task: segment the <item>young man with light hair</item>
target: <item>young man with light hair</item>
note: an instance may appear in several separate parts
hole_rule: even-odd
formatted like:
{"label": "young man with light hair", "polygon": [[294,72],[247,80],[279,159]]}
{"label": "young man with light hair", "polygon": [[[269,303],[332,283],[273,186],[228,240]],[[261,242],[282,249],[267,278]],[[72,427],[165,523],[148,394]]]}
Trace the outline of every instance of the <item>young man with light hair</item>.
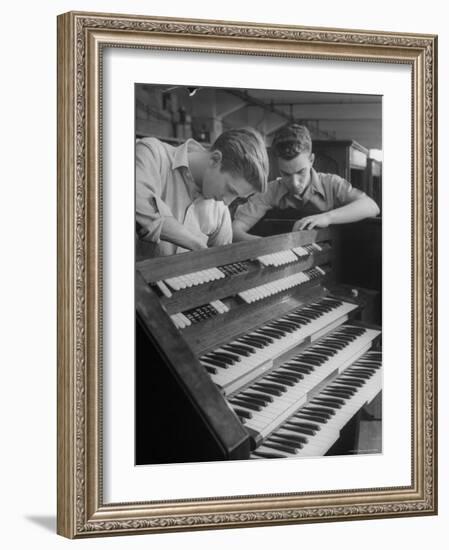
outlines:
{"label": "young man with light hair", "polygon": [[265,144],[259,133],[249,128],[227,130],[220,135],[208,151],[191,138],[177,148],[154,138],[145,138],[138,141],[136,147],[136,258],[139,259],[222,245],[232,242],[232,225],[228,205],[237,197],[246,197],[256,192],[265,192],[267,188],[268,160]]}
{"label": "young man with light hair", "polygon": [[268,184],[267,191],[253,195],[248,201],[236,210],[233,225],[233,240],[236,241],[260,238],[247,232],[263,217],[267,211],[276,208],[295,208],[301,217],[294,225],[293,230],[324,228],[332,224],[340,224],[354,222],[379,215],[379,209],[376,203],[364,193],[336,174],[317,173],[313,168],[315,157],[312,151],[312,140],[308,129],[304,126],[294,123],[289,123],[280,129],[274,136],[272,147],[281,176]]}

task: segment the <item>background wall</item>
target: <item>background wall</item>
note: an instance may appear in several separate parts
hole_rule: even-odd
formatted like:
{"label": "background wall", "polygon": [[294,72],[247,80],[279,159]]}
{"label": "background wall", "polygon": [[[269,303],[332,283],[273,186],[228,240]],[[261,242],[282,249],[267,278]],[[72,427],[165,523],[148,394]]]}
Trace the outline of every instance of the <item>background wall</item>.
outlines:
{"label": "background wall", "polygon": [[114,548],[171,548],[177,546],[188,548],[270,548],[277,547],[326,548],[351,550],[362,546],[365,550],[396,545],[412,550],[426,547],[436,549],[447,547],[442,538],[449,533],[449,495],[448,472],[449,446],[445,428],[449,413],[448,384],[447,306],[448,256],[445,235],[449,234],[448,216],[441,216],[440,235],[440,308],[441,312],[440,379],[440,516],[427,518],[373,521],[131,537],[70,542],[55,535],[56,493],[56,103],[56,15],[69,10],[81,10],[273,23],[431,33],[439,33],[440,129],[440,206],[446,205],[448,197],[444,161],[449,145],[447,98],[449,94],[449,35],[445,5],[437,1],[399,3],[383,0],[367,4],[359,1],[295,3],[287,0],[259,3],[230,0],[220,3],[174,0],[164,3],[109,0],[42,1],[34,3],[17,0],[3,5],[1,34],[2,78],[0,109],[1,171],[0,229],[1,247],[0,321],[2,377],[0,407],[2,445],[0,475],[2,542],[4,548]]}

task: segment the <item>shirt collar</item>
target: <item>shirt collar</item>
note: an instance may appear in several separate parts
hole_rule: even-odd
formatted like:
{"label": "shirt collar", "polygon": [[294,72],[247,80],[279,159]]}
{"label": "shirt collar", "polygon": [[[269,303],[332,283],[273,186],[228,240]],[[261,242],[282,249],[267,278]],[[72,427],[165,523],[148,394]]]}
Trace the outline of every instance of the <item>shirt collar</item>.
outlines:
{"label": "shirt collar", "polygon": [[180,169],[185,173],[184,178],[193,199],[201,194],[195,183],[189,168],[188,155],[189,150],[204,150],[204,148],[196,141],[190,138],[186,140],[183,144],[175,148],[172,160],[172,170]]}
{"label": "shirt collar", "polygon": [[[290,195],[289,191],[284,184],[281,196],[292,199],[298,201],[298,200],[304,204],[308,202],[313,194],[319,194],[324,200],[325,196],[325,191],[323,185],[319,176],[317,172],[311,167],[311,180],[301,200]],[[282,178],[277,178],[280,179],[282,182]]]}
{"label": "shirt collar", "polygon": [[205,151],[201,144],[200,144],[193,139],[189,138],[184,143],[177,147],[175,149],[172,161],[172,169],[174,170],[178,168],[183,167],[189,168],[188,159],[188,152],[192,150]]}
{"label": "shirt collar", "polygon": [[173,170],[177,169],[181,167],[189,168],[188,161],[188,148],[190,139],[185,142],[176,148],[175,149],[174,154],[172,160],[172,168]]}

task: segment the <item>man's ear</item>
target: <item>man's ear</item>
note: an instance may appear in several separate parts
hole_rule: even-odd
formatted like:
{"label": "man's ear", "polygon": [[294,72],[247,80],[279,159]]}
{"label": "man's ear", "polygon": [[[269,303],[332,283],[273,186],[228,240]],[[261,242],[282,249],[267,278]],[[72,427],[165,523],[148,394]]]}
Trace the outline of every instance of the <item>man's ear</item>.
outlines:
{"label": "man's ear", "polygon": [[210,153],[210,159],[212,168],[213,167],[217,167],[221,164],[222,160],[222,152],[218,150],[215,150]]}
{"label": "man's ear", "polygon": [[314,153],[311,153],[310,158],[311,166],[313,166],[315,159],[315,157]]}

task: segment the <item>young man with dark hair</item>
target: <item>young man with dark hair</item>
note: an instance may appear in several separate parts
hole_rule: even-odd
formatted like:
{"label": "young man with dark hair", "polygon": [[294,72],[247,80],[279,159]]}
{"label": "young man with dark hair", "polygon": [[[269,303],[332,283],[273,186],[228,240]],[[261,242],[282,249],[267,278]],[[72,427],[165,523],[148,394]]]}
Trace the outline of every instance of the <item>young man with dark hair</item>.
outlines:
{"label": "young man with dark hair", "polygon": [[272,145],[281,177],[269,183],[267,191],[253,195],[248,201],[236,210],[233,225],[233,240],[238,241],[259,238],[248,233],[249,229],[269,211],[274,208],[296,208],[301,214],[301,218],[295,224],[292,230],[323,228],[333,224],[348,223],[379,215],[379,209],[376,203],[363,192],[352,187],[350,183],[338,175],[319,173],[313,169],[314,158],[310,133],[306,127],[295,123],[289,123],[278,131],[274,137]]}
{"label": "young man with dark hair", "polygon": [[220,135],[208,151],[191,138],[177,148],[154,138],[145,138],[138,141],[136,147],[136,227],[137,231],[136,254],[137,259],[170,254],[187,250],[195,250],[232,243],[232,225],[228,205],[237,197],[246,197],[256,192],[265,192],[267,188],[268,160],[266,149],[263,139],[254,129],[232,129]]}

